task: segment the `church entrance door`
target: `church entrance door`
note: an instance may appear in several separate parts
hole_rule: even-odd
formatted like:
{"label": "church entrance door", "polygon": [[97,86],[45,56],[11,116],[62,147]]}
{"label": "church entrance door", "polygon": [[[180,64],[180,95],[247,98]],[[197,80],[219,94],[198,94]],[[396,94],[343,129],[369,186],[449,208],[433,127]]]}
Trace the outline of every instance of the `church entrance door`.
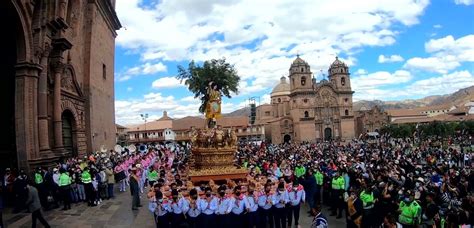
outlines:
{"label": "church entrance door", "polygon": [[330,141],[332,138],[332,129],[328,127],[329,128],[325,128],[324,133],[324,137],[325,141]]}
{"label": "church entrance door", "polygon": [[287,134],[285,135],[284,136],[284,143],[289,143],[291,140],[291,136]]}

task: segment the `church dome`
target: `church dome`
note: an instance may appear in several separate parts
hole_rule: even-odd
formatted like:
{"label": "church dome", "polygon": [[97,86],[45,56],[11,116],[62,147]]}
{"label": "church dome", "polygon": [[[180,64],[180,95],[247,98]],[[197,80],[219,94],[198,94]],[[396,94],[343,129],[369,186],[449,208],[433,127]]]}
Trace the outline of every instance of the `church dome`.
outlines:
{"label": "church dome", "polygon": [[303,59],[302,60],[298,54],[297,57],[293,62],[292,65],[308,65]]}
{"label": "church dome", "polygon": [[283,95],[288,95],[290,92],[290,84],[286,81],[286,77],[282,76],[284,77],[281,77],[280,82],[277,86],[275,86],[271,93],[272,96]]}
{"label": "church dome", "polygon": [[348,66],[343,62],[339,60],[337,56],[336,55],[336,60],[332,63],[330,68],[346,67]]}

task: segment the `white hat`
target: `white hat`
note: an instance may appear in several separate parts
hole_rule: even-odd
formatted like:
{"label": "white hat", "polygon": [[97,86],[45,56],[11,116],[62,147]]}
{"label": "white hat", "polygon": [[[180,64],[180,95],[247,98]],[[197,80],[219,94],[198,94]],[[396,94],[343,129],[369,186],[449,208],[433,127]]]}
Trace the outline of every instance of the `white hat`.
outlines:
{"label": "white hat", "polygon": [[53,168],[53,172],[57,172],[59,170],[57,168]]}

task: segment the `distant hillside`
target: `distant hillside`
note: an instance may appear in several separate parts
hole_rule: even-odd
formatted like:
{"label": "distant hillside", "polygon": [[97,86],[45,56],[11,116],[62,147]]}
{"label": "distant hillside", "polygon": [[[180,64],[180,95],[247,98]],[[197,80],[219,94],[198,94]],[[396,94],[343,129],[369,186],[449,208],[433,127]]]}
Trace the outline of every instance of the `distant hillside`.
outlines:
{"label": "distant hillside", "polygon": [[250,107],[245,107],[240,109],[239,109],[229,113],[223,114],[223,116],[229,117],[246,116],[250,116]]}
{"label": "distant hillside", "polygon": [[474,85],[466,88],[458,90],[457,92],[451,94],[441,95],[428,96],[420,99],[411,99],[400,101],[383,101],[379,100],[367,101],[365,100],[354,102],[354,110],[358,111],[363,107],[369,109],[376,105],[385,109],[407,109],[420,107],[425,106],[444,105],[446,104],[459,106],[464,104],[470,101],[474,101]]}

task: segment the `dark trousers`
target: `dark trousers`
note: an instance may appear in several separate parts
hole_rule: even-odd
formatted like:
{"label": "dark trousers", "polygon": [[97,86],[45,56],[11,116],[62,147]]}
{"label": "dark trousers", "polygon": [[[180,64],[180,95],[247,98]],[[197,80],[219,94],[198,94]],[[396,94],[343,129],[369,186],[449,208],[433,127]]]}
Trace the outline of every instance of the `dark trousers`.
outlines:
{"label": "dark trousers", "polygon": [[310,209],[310,210],[314,208],[315,208],[316,204],[315,201],[316,203],[315,199],[316,191],[315,189],[311,189],[313,190],[308,191],[306,195],[306,201],[308,202]]}
{"label": "dark trousers", "polygon": [[136,208],[140,206],[140,202],[139,193],[137,192],[133,194],[132,197],[132,208]]}
{"label": "dark trousers", "polygon": [[47,193],[45,188],[45,184],[43,183],[39,183],[41,184],[36,184],[36,187],[38,191],[39,199],[40,197],[40,202],[43,208],[46,208],[47,206]]}
{"label": "dark trousers", "polygon": [[322,185],[318,185],[317,184],[314,198],[315,202],[315,205],[321,204],[322,201],[321,198]]}
{"label": "dark trousers", "polygon": [[156,216],[155,219],[157,227],[158,228],[170,228],[170,222],[169,215],[170,217],[169,213],[167,214],[166,214],[162,216]]}
{"label": "dark trousers", "polygon": [[272,228],[274,227],[273,216],[273,208],[266,210],[262,208],[259,209],[260,219],[260,223],[259,227],[262,228],[266,228],[267,226],[268,223],[269,225],[269,227]]}
{"label": "dark trousers", "polygon": [[3,219],[3,209],[0,208],[0,228],[4,228]]}
{"label": "dark trousers", "polygon": [[244,224],[245,221],[244,216],[246,216],[242,213],[243,214],[235,214],[231,212],[230,217],[231,225],[230,227],[240,228],[241,227],[245,227]]}
{"label": "dark trousers", "polygon": [[177,228],[181,227],[181,225],[185,222],[185,218],[183,214],[182,213],[180,214],[171,213],[171,227],[173,228]]}
{"label": "dark trousers", "polygon": [[285,212],[286,211],[285,208],[276,208],[276,207],[272,210],[274,210],[274,216],[275,224],[275,228],[286,228],[286,216],[287,216]]}
{"label": "dark trousers", "polygon": [[[368,228],[377,227],[377,221],[375,218],[374,220],[375,212],[374,208],[370,209],[365,209],[363,210],[362,223],[362,227],[364,228]],[[404,226],[405,228],[405,225]]]}
{"label": "dark trousers", "polygon": [[205,214],[201,214],[202,218],[202,226],[200,227],[215,227],[215,215],[213,214],[209,215]]}
{"label": "dark trousers", "polygon": [[70,191],[71,189],[69,185],[66,186],[61,186],[60,188],[61,196],[63,203],[63,208],[64,210],[72,208],[71,207]]}
{"label": "dark trousers", "polygon": [[254,212],[250,212],[247,214],[248,226],[249,228],[253,228],[258,226],[259,225],[259,221],[258,210]]}
{"label": "dark trousers", "polygon": [[291,227],[293,219],[294,216],[294,218],[296,227],[297,226],[299,225],[299,218],[300,208],[300,204],[293,206],[290,204],[288,207],[287,213],[288,225],[290,227]]}
{"label": "dark trousers", "polygon": [[223,214],[225,215],[216,215],[216,225],[218,225],[214,227],[229,227],[230,225],[230,221],[231,217],[230,216],[232,215],[228,214]]}
{"label": "dark trousers", "polygon": [[333,189],[331,193],[332,202],[333,204],[331,210],[332,208],[332,214],[337,214],[337,216],[342,216],[342,211],[344,206],[344,202],[342,198],[342,191]]}
{"label": "dark trousers", "polygon": [[108,199],[113,198],[114,198],[114,185],[113,183],[109,183],[107,186],[108,192]]}
{"label": "dark trousers", "polygon": [[32,228],[36,228],[36,221],[37,219],[42,223],[44,227],[48,228],[50,227],[46,220],[44,218],[42,214],[40,209],[37,210],[33,212],[32,213]]}
{"label": "dark trousers", "polygon": [[88,184],[84,184],[85,191],[86,197],[86,201],[88,202],[88,206],[93,206],[94,204],[95,197],[94,194],[92,183],[86,183]]}
{"label": "dark trousers", "polygon": [[203,215],[198,215],[197,217],[193,217],[189,216],[187,218],[188,227],[191,228],[198,228],[203,227],[200,221],[202,216]]}

